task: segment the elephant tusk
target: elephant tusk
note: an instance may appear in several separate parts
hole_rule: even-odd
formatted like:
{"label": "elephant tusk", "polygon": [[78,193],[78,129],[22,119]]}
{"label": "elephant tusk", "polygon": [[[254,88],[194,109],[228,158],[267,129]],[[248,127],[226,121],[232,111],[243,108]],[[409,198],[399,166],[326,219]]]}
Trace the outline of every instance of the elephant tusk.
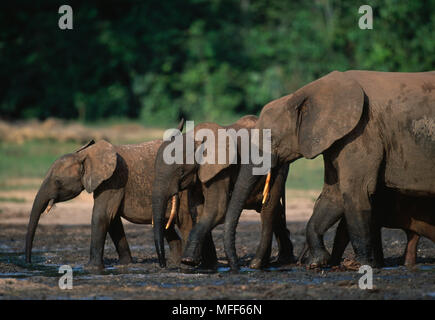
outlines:
{"label": "elephant tusk", "polygon": [[177,197],[175,194],[172,198],[172,204],[170,216],[165,228],[166,229],[168,229],[170,226],[175,216],[177,208]]}
{"label": "elephant tusk", "polygon": [[263,196],[262,203],[263,204],[265,203],[269,194],[270,184],[271,173],[269,172],[267,176],[263,192]]}
{"label": "elephant tusk", "polygon": [[50,200],[46,209],[44,213],[45,213],[47,214],[52,208],[54,204],[54,199],[50,199]]}

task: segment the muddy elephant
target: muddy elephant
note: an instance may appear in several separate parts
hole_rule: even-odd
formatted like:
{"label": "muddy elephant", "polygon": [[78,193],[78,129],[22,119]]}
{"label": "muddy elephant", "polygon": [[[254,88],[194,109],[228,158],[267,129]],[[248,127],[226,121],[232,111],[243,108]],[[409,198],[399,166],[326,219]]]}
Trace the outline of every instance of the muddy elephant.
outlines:
{"label": "muddy elephant", "polygon": [[[34,200],[27,231],[25,252],[27,262],[31,262],[31,250],[36,228],[42,213],[47,209],[47,213],[54,203],[66,201],[76,197],[85,189],[89,193],[93,192],[94,202],[92,214],[90,255],[89,266],[103,268],[103,255],[106,236],[108,232],[116,248],[121,264],[129,264],[132,259],[122,222],[121,217],[133,223],[142,224],[152,224],[151,195],[152,185],[154,178],[154,163],[156,154],[163,140],[155,140],[139,144],[125,145],[113,145],[104,140],[96,142],[92,141],[75,152],[64,155],[54,162],[48,171]],[[170,203],[175,205],[174,210],[178,210],[175,222],[182,234],[182,238],[186,239],[192,227],[192,221],[188,205],[187,192],[180,192]],[[183,244],[175,229],[173,223],[163,232],[171,250],[171,261],[179,264]],[[165,213],[165,218],[170,216],[169,208]],[[179,125],[180,130],[183,126],[183,121]],[[214,247],[209,249],[213,252]]]}
{"label": "muddy elephant", "polygon": [[[407,266],[413,266],[416,262],[418,241],[421,235],[435,242],[435,198],[404,195],[393,190],[387,188],[381,191],[377,191],[372,200],[373,206],[374,244],[374,255],[380,265],[383,265],[383,255],[381,233],[381,227],[405,230],[407,238],[407,244],[403,256],[403,263]],[[342,218],[339,223],[334,240],[333,248],[330,261],[330,265],[339,265],[344,251],[349,242],[349,238],[345,218]]]}
{"label": "muddy elephant", "polygon": [[[195,136],[204,129],[208,129],[216,140],[215,156],[218,156],[218,129],[232,129],[236,130],[253,128],[258,118],[254,116],[245,116],[233,124],[225,127],[212,123],[201,123],[179,137],[183,148],[183,161],[176,163],[167,163],[165,156],[165,151],[173,141],[166,141],[161,145],[156,158],[156,175],[153,187],[153,197],[152,201],[154,222],[154,231],[156,248],[161,266],[165,267],[165,260],[163,242],[163,219],[168,201],[174,194],[188,189],[191,201],[201,203],[200,212],[194,216],[195,224],[188,238],[181,262],[188,265],[195,266],[201,262],[200,254],[204,242],[211,237],[211,231],[217,225],[223,223],[227,206],[239,168],[238,162],[232,163],[225,161],[221,164],[216,160],[214,164],[207,162],[202,163],[193,157],[191,162],[187,161],[190,152],[192,156],[200,149],[204,140],[198,139],[189,152],[188,148],[189,134]],[[290,233],[286,227],[285,210],[285,183],[288,172],[288,163],[276,168],[276,174],[267,184],[270,191],[266,192],[268,201],[263,205],[263,192],[265,188],[266,176],[262,176],[244,203],[242,207],[246,209],[253,209],[261,213],[262,226],[261,239],[255,256],[249,265],[253,268],[259,268],[265,265],[268,261],[271,251],[273,232],[276,236],[279,248],[278,262],[293,262],[293,247],[289,237]],[[240,147],[236,152],[240,157]],[[236,146],[241,147],[239,141]]]}
{"label": "muddy elephant", "polygon": [[[292,162],[303,157],[311,159],[323,154],[325,172],[323,190],[316,203],[313,214],[307,225],[306,234],[310,252],[310,262],[319,265],[327,264],[330,257],[323,244],[323,234],[344,215],[350,239],[358,262],[375,266],[372,234],[372,207],[370,199],[378,187],[391,187],[408,194],[417,194],[431,197],[435,196],[435,72],[409,73],[397,73],[366,71],[353,71],[339,72],[335,71],[304,86],[292,94],[270,102],[262,110],[255,128],[271,130],[271,149],[272,167],[284,162]],[[237,269],[237,257],[235,249],[235,229],[244,202],[258,179],[251,172],[252,164],[242,166],[226,213],[224,246],[231,266]],[[341,205],[336,203],[337,198],[342,199],[344,210]]]}

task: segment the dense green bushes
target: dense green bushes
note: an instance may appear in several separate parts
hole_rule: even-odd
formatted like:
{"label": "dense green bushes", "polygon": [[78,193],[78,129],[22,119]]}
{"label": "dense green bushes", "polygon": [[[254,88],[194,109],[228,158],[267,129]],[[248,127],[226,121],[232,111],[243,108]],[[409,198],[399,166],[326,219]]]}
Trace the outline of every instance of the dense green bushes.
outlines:
{"label": "dense green bushes", "polygon": [[[386,0],[358,2],[325,0],[309,1],[258,0],[208,1],[199,0],[70,2],[74,13],[74,30],[61,31],[57,25],[60,15],[56,12],[63,1],[39,1],[21,1],[8,5],[2,5],[0,12],[0,76],[3,84],[0,88],[0,117],[11,119],[37,117],[41,119],[51,116],[92,121],[110,117],[138,118],[148,125],[163,125],[175,123],[180,116],[195,120],[214,120],[228,122],[238,115],[249,113],[257,114],[264,104],[289,92],[333,70],[362,69],[389,71],[421,71],[435,69],[435,1],[404,1]],[[373,30],[359,30],[358,25],[358,7],[363,4],[372,5],[374,15]]]}

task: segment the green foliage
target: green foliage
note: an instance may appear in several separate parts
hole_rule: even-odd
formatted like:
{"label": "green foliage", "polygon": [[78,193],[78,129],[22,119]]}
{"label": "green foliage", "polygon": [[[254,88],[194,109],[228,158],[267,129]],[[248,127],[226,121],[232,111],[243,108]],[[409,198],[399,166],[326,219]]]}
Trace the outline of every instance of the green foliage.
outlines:
{"label": "green foliage", "polygon": [[324,179],[324,169],[323,158],[324,157],[320,156],[312,160],[305,159],[303,158],[298,160],[291,164],[288,176],[286,183],[286,187],[291,189],[312,190],[321,190],[323,185]]}
{"label": "green foliage", "polygon": [[77,144],[73,143],[61,143],[47,140],[45,141],[29,141],[22,144],[8,143],[0,143],[0,187],[8,178],[42,178],[48,170],[52,163],[63,154],[70,153],[77,149]]}
{"label": "green foliage", "polygon": [[[29,141],[22,144],[8,143],[0,143],[0,190],[18,189],[34,189],[39,187],[39,182],[29,181],[26,186],[21,185],[17,187],[10,186],[7,182],[11,179],[42,179],[54,161],[62,155],[73,151],[80,147],[77,143],[72,143],[58,142],[47,140],[38,140],[34,141]],[[286,185],[288,188],[306,190],[321,190],[323,183],[323,158],[320,156],[312,160],[302,159],[295,162],[291,165]]]}
{"label": "green foliage", "polygon": [[366,69],[385,71],[420,71],[433,70],[435,65],[435,0],[419,1],[369,0],[364,3],[372,6],[374,15],[373,30],[360,30],[358,26],[360,2],[332,0],[300,1],[265,0],[222,0],[210,1],[196,0],[102,1],[97,2],[71,1],[74,14],[74,30],[60,30],[57,25],[59,17],[57,10],[64,2],[57,0],[29,1],[4,4],[0,10],[0,76],[3,84],[0,88],[0,117],[15,119],[36,117],[43,119],[50,116],[91,121],[112,117],[135,118],[148,125],[163,125],[176,122],[181,115],[190,120],[228,121],[243,114],[257,114],[266,103],[288,93],[333,70]]}

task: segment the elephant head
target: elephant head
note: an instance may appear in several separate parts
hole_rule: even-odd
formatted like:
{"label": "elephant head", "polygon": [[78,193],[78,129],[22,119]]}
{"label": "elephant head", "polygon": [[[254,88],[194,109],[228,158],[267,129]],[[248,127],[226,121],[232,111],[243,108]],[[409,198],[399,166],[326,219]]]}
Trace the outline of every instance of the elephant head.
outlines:
{"label": "elephant head", "polygon": [[87,192],[92,193],[104,181],[111,177],[117,165],[117,154],[113,145],[103,140],[96,143],[93,140],[75,152],[64,155],[55,161],[49,169],[35,197],[31,211],[26,238],[26,245],[25,249],[27,262],[31,263],[31,255],[32,245],[37,225],[41,215],[44,211],[48,212],[55,203],[69,200],[79,195],[85,188]]}
{"label": "elephant head", "polygon": [[[271,146],[272,166],[286,162],[290,163],[302,157],[310,159],[314,158],[326,150],[335,142],[351,132],[358,124],[362,116],[365,97],[363,90],[357,82],[342,72],[333,72],[305,86],[293,93],[268,103],[262,110],[256,126],[257,129],[271,129]],[[259,177],[252,174],[253,164],[248,164],[241,167],[226,214],[224,243],[227,256],[232,267],[237,269],[237,258],[235,250],[235,231],[242,208],[245,201]],[[272,167],[272,175],[274,171]]]}
{"label": "elephant head", "polygon": [[[170,141],[165,141],[160,147],[157,154],[155,164],[155,178],[153,186],[152,199],[152,203],[154,227],[154,238],[160,266],[164,268],[166,264],[165,259],[163,237],[163,224],[168,202],[170,198],[176,195],[180,192],[189,188],[193,188],[199,184],[204,184],[208,183],[221,172],[228,168],[231,164],[228,161],[221,164],[217,162],[218,148],[218,130],[225,128],[233,128],[236,130],[240,128],[249,128],[255,125],[257,117],[253,116],[245,116],[235,123],[227,127],[223,127],[213,123],[203,123],[195,126],[194,130],[190,131],[178,136],[173,136]],[[195,153],[199,150],[205,140],[210,139],[215,139],[215,149],[214,150],[206,150],[205,154],[211,151],[213,151],[216,158],[215,164],[203,163],[198,163]],[[168,148],[177,140],[182,148],[182,155],[183,159],[177,163],[168,163],[166,156]],[[195,140],[191,148],[188,147],[189,139],[201,133],[201,129],[207,129],[212,136],[202,135],[203,139]],[[229,153],[229,146],[227,143],[226,148],[227,155]]]}

